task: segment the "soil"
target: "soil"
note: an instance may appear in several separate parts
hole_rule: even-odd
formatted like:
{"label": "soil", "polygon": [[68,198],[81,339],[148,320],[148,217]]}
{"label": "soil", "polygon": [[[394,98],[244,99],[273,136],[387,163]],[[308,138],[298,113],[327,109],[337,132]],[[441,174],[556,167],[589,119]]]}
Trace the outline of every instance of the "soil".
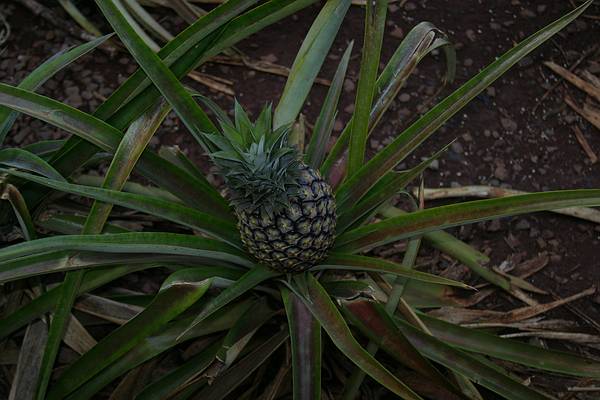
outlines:
{"label": "soil", "polygon": [[[436,168],[427,170],[424,179],[426,187],[457,186],[479,184],[533,191],[578,188],[600,188],[600,165],[591,163],[573,134],[573,129],[578,126],[593,150],[600,155],[600,132],[565,105],[564,97],[568,94],[581,104],[584,97],[581,92],[563,82],[541,63],[550,60],[567,68],[583,57],[578,68],[600,75],[600,57],[595,48],[600,37],[600,6],[596,3],[586,14],[523,60],[454,117],[400,167],[410,167],[457,138],[450,150],[442,155]],[[409,30],[419,21],[430,21],[447,34],[457,49],[457,72],[455,82],[440,88],[445,69],[443,53],[426,57],[405,86],[370,141],[370,149],[373,154],[430,107],[519,41],[572,9],[569,1],[463,1],[458,8],[455,1],[422,0],[394,3],[389,6],[388,24],[381,61],[386,62]],[[532,283],[563,298],[593,287],[600,287],[600,225],[549,213],[531,215],[478,224],[454,230],[459,237],[490,255],[493,265],[501,265],[505,260],[517,264],[546,252],[550,260],[548,266],[528,280]],[[59,50],[81,42],[14,3],[0,4],[0,12],[7,16],[13,32],[0,55],[0,81],[15,84],[44,59]],[[90,112],[136,68],[134,61],[121,54],[113,57],[97,50],[47,82],[39,92]],[[253,59],[289,66],[319,7],[313,6],[241,42],[238,48]],[[208,63],[201,71],[231,81],[238,101],[255,116],[266,102],[276,102],[285,82],[285,78],[248,69]],[[321,72],[323,78],[331,78],[341,54],[351,40],[356,41],[335,129],[337,134],[348,119],[353,106],[362,44],[363,9],[352,6]],[[600,295],[596,293],[548,313],[546,317],[572,320],[578,324],[577,330],[598,335],[599,331],[585,319],[600,321]],[[174,117],[170,117],[152,143],[153,147],[176,144],[209,172],[205,158],[192,138]],[[8,145],[19,146],[39,140],[63,137],[63,133],[27,117],[21,117],[9,136]],[[327,87],[316,85],[304,110],[309,124],[314,122]],[[536,376],[533,380],[563,398],[565,387],[578,384],[577,380],[559,381],[547,376]],[[506,309],[524,305],[511,297],[499,295],[485,302],[487,308]],[[190,85],[209,95],[227,109],[232,108],[232,97],[189,81]],[[160,20],[174,32],[186,25],[176,15],[164,14]],[[598,352],[586,346],[550,342],[551,346],[564,346],[597,358]],[[452,264],[438,257],[434,268],[444,271]],[[538,296],[541,303],[553,300],[551,296]],[[60,7],[52,6],[56,13],[67,18]],[[552,88],[545,101],[540,99]]]}

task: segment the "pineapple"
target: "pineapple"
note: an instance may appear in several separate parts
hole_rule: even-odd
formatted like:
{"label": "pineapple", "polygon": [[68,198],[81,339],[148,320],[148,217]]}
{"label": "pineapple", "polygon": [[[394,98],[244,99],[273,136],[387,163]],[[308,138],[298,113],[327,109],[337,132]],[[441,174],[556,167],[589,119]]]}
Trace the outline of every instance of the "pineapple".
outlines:
{"label": "pineapple", "polygon": [[319,173],[302,162],[299,151],[288,143],[291,126],[283,126],[273,131],[270,105],[265,107],[256,122],[252,123],[237,101],[235,107],[235,124],[224,117],[219,120],[222,134],[207,134],[211,158],[218,167],[228,189],[231,202],[239,221],[238,226],[245,249],[259,262],[281,272],[301,272],[313,266],[325,257],[334,240],[336,220],[336,206],[330,185],[321,177]]}

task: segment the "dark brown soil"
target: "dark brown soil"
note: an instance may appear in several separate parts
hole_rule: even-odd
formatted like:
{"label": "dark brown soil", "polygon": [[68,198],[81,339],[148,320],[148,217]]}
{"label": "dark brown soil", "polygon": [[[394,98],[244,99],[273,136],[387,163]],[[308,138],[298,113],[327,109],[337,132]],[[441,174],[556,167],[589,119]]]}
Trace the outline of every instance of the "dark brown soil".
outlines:
{"label": "dark brown soil", "polygon": [[[572,111],[562,100],[567,93],[581,103],[582,93],[561,82],[542,103],[540,98],[559,80],[542,62],[550,59],[567,68],[584,56],[579,68],[600,75],[600,56],[594,50],[600,38],[600,7],[596,4],[582,17],[518,64],[436,133],[403,166],[410,167],[457,137],[451,149],[440,158],[437,168],[426,171],[425,184],[429,187],[483,184],[532,191],[578,188],[600,188],[600,166],[590,162],[573,134],[573,127],[578,126],[594,151],[600,155],[600,132]],[[573,8],[569,1],[465,1],[421,0],[395,3],[390,6],[382,63],[389,58],[405,34],[419,21],[430,21],[447,34],[457,48],[457,80],[438,93],[444,70],[443,54],[428,56],[419,66],[382,122],[370,144],[372,152],[385,144],[431,106],[519,41]],[[600,284],[600,226],[551,213],[542,213],[522,217],[506,218],[494,223],[482,223],[454,231],[464,240],[489,253],[495,266],[506,260],[527,260],[545,251],[551,256],[549,266],[529,280],[534,284],[563,298]],[[15,84],[42,60],[60,49],[80,42],[39,18],[34,18],[21,6],[2,3],[0,11],[8,16],[13,32],[0,59],[0,81]],[[40,92],[90,112],[137,67],[129,57],[120,55],[113,58],[97,50],[49,81]],[[254,59],[262,59],[290,66],[305,34],[318,10],[315,6],[263,31],[240,44],[239,49]],[[255,115],[266,102],[276,102],[286,81],[283,77],[252,71],[247,68],[210,64],[202,68],[206,73],[232,81],[237,99]],[[336,133],[348,119],[353,106],[362,42],[363,10],[353,6],[345,20],[321,75],[330,78],[343,51],[350,40],[355,40],[354,53],[343,95]],[[175,118],[170,118],[151,145],[177,144],[202,165],[206,165],[195,142]],[[38,140],[61,137],[63,133],[23,116],[10,134],[8,145],[21,145]],[[574,302],[572,306],[592,320],[600,321],[600,295],[596,294]],[[583,317],[564,307],[551,312],[548,316],[575,320],[580,326],[579,331],[600,334]],[[305,111],[308,121],[313,124],[326,90],[324,86],[315,86]],[[231,108],[233,98],[190,82],[193,86],[215,98],[223,107]],[[496,296],[488,307],[523,306],[515,300]],[[176,16],[166,15],[161,19],[175,30],[184,26]],[[566,386],[555,387],[546,376],[539,381],[556,389],[557,396]],[[550,297],[538,297],[539,302],[551,301]],[[60,15],[64,15],[59,7],[52,7]]]}

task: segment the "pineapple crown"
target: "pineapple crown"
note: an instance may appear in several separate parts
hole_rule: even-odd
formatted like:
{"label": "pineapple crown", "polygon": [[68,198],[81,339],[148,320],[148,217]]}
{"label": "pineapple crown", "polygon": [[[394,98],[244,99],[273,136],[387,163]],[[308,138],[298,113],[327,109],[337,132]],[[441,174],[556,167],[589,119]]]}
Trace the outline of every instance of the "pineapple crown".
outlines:
{"label": "pineapple crown", "polygon": [[223,113],[219,115],[220,133],[204,135],[212,145],[210,155],[231,192],[231,202],[234,207],[249,212],[259,209],[270,215],[289,204],[289,198],[297,193],[300,161],[298,150],[288,144],[288,137],[291,131],[291,124],[273,130],[271,104],[265,106],[256,121],[252,123],[239,103],[235,101],[234,123]]}

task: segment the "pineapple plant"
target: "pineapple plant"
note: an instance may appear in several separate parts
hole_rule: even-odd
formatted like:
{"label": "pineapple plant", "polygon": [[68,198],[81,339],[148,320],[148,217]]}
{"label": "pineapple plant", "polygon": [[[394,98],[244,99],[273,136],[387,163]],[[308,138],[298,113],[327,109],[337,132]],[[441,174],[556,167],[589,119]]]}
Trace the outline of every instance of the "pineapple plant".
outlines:
{"label": "pineapple plant", "polygon": [[[487,267],[488,257],[443,229],[505,216],[569,207],[600,205],[600,189],[574,190],[530,194],[406,211],[392,205],[395,194],[405,189],[436,156],[403,172],[394,168],[451,117],[513,65],[584,12],[589,0],[509,50],[423,115],[370,160],[364,160],[367,138],[419,61],[432,50],[444,48],[452,76],[454,60],[450,42],[437,27],[425,22],[413,27],[379,75],[379,56],[388,1],[366,1],[365,41],[354,114],[331,149],[327,149],[352,47],[343,54],[305,150],[291,139],[291,130],[352,1],[330,0],[323,5],[299,51],[275,111],[267,106],[253,124],[238,104],[232,121],[210,100],[187,89],[179,80],[194,68],[253,32],[312,3],[305,0],[227,1],[196,21],[155,54],[119,0],[97,0],[98,7],[141,67],[91,115],[34,92],[44,80],[109,38],[101,37],[48,60],[17,88],[0,82],[0,133],[8,132],[17,113],[24,113],[72,133],[68,140],[0,151],[2,202],[13,214],[23,240],[0,249],[0,293],[5,306],[0,312],[0,339],[4,347],[19,352],[10,388],[22,398],[58,400],[67,398],[204,399],[251,398],[319,400],[324,392],[345,400],[358,398],[366,374],[396,397],[412,400],[439,398],[482,399],[490,391],[511,400],[552,398],[509,368],[512,363],[572,377],[600,379],[600,364],[594,359],[541,347],[452,323],[427,312],[472,292],[470,285],[414,269],[415,258],[423,244],[438,248],[499,289],[510,293],[531,291],[530,283]],[[228,192],[225,197],[182,152],[172,149],[152,150],[146,147],[165,117],[173,109],[220,170]],[[120,286],[119,278],[155,267],[169,274],[154,294]],[[402,240],[408,241],[402,263],[378,257],[368,250]],[[111,155],[111,162],[100,183],[84,173],[98,162],[98,153]],[[63,341],[80,352],[71,358],[57,357]],[[122,216],[142,218],[145,213],[144,224],[118,224]],[[144,185],[129,180],[133,171],[148,179]],[[217,116],[216,125],[205,110]],[[97,325],[103,333],[91,335]],[[91,207],[81,197],[93,199]]]}
{"label": "pineapple plant", "polygon": [[330,186],[318,172],[301,161],[299,151],[288,142],[292,126],[287,124],[273,131],[271,106],[265,107],[253,125],[237,101],[235,111],[235,125],[230,121],[219,121],[222,135],[207,134],[206,138],[215,147],[210,156],[221,172],[230,193],[230,202],[236,212],[241,239],[247,251],[259,262],[281,272],[300,272],[306,270],[325,258],[334,241],[336,221],[335,200]]}

